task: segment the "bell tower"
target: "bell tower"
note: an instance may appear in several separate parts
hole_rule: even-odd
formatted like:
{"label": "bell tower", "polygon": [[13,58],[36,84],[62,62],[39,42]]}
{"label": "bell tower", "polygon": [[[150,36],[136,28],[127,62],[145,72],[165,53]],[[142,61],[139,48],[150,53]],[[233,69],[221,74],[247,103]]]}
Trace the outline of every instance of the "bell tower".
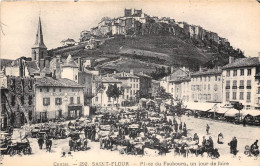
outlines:
{"label": "bell tower", "polygon": [[43,38],[41,22],[41,20],[39,16],[38,29],[37,31],[35,43],[32,48],[32,60],[35,61],[33,60],[37,61],[37,63],[40,69],[44,68],[44,63],[40,63],[41,61],[45,61],[44,60],[47,55],[47,48],[44,43]]}

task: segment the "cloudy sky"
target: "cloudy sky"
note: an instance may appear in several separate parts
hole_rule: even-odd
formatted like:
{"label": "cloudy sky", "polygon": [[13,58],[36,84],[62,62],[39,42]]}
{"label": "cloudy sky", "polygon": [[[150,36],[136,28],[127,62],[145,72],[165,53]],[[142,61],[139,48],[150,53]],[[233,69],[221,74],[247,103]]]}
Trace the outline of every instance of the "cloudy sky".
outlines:
{"label": "cloudy sky", "polygon": [[168,1],[154,1],[150,2],[146,1],[138,1],[88,2],[80,0],[77,2],[2,2],[1,7],[1,25],[2,29],[1,36],[1,58],[15,59],[21,56],[31,57],[31,48],[34,42],[37,29],[38,17],[41,16],[43,31],[45,45],[50,49],[61,45],[60,41],[67,38],[79,39],[80,32],[83,30],[88,30],[92,27],[96,26],[103,16],[113,17],[123,16],[125,8],[134,8],[141,9],[146,13],[152,16],[165,16],[173,18],[177,21],[185,21],[190,24],[199,25],[206,29],[217,33],[222,37],[229,39],[231,45],[244,51],[246,56],[257,56],[260,51],[260,3],[257,3],[256,0],[230,0],[227,2],[219,0],[217,1],[210,0],[200,1],[196,0]]}

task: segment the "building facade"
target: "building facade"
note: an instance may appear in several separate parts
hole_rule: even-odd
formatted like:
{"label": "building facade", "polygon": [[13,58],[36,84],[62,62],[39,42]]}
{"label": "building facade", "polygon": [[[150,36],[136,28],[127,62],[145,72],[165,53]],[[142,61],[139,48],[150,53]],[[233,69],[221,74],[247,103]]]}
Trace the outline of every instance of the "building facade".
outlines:
{"label": "building facade", "polygon": [[236,60],[232,57],[229,58],[229,64],[225,65],[223,68],[223,103],[232,102],[239,102],[243,104],[245,110],[246,109],[253,109],[259,106],[255,103],[257,103],[258,98],[257,97],[257,91],[258,83],[255,76],[259,71],[259,60],[260,56],[258,57],[241,58]]}
{"label": "building facade", "polygon": [[45,122],[49,120],[58,118],[73,119],[79,118],[84,116],[84,102],[83,87],[75,82],[68,79],[55,79],[48,77],[42,78],[36,78],[35,83],[35,98],[38,100],[35,100],[35,110],[34,121],[39,122]]}
{"label": "building facade", "polygon": [[222,102],[222,69],[218,67],[218,68],[213,69],[209,69],[205,71],[204,72],[201,68],[200,71],[191,74],[191,101],[196,102]]}

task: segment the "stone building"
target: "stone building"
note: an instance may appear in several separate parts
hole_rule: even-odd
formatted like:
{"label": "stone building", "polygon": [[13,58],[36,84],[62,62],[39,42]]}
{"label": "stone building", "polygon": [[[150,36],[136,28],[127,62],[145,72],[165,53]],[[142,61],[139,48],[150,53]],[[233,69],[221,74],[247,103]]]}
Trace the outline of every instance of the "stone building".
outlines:
{"label": "stone building", "polygon": [[49,120],[58,118],[73,119],[79,118],[84,116],[84,97],[83,86],[78,84],[74,81],[67,79],[62,78],[58,79],[54,79],[50,77],[45,77],[41,78],[36,78],[35,83],[35,107],[34,122],[45,122]]}
{"label": "stone building", "polygon": [[235,60],[234,57],[229,57],[229,64],[225,65],[223,68],[223,103],[232,102],[239,102],[243,104],[245,110],[246,109],[253,109],[258,107],[257,103],[258,101],[257,92],[258,82],[256,79],[257,73],[259,73],[260,61],[260,54],[259,57],[255,57],[241,58]]}
{"label": "stone building", "polygon": [[196,72],[191,74],[191,101],[196,102],[222,102],[222,69],[218,67],[218,68],[211,69],[205,70],[205,71],[200,68],[200,71]]}

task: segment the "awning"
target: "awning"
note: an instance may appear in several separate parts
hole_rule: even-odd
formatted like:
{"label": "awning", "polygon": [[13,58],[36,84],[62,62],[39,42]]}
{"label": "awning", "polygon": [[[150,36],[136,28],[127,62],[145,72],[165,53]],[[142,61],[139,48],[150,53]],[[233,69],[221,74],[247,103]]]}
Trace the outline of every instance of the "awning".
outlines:
{"label": "awning", "polygon": [[235,109],[231,108],[233,109],[230,109],[223,115],[227,117],[232,117],[239,116],[239,111]]}
{"label": "awning", "polygon": [[229,108],[217,106],[214,110],[214,108],[209,111],[209,112],[213,112],[214,114],[214,112],[220,114],[224,114],[229,110],[232,108]]}
{"label": "awning", "polygon": [[248,115],[255,116],[253,117],[258,116],[260,116],[260,110],[243,110],[241,111],[242,117],[244,117]]}
{"label": "awning", "polygon": [[196,110],[205,112],[208,111],[213,108],[216,104],[217,103],[208,103],[192,102],[187,102],[189,103],[185,103],[187,107],[185,108],[191,110]]}

